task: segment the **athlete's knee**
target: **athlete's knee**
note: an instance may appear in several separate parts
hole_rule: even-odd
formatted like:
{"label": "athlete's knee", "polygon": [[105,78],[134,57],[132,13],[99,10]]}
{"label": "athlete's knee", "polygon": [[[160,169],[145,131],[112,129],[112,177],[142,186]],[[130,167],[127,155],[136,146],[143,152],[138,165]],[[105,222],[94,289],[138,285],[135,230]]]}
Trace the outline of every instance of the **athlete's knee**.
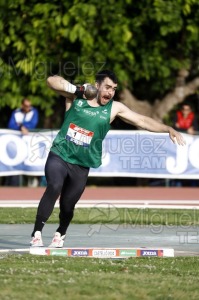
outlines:
{"label": "athlete's knee", "polygon": [[49,191],[53,194],[58,194],[58,196],[61,192],[62,188],[62,184],[61,184],[58,182],[52,182],[48,183],[47,187]]}
{"label": "athlete's knee", "polygon": [[74,214],[74,208],[62,208],[60,212],[60,217],[69,218],[67,217],[72,217]]}

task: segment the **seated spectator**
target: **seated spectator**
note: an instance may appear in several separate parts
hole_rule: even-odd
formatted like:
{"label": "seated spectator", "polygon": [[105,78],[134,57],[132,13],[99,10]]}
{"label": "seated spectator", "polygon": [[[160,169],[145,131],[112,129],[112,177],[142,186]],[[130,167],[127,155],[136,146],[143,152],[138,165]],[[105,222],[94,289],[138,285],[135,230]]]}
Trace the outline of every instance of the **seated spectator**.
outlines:
{"label": "seated spectator", "polygon": [[[21,104],[21,108],[15,109],[12,113],[12,114],[8,123],[8,128],[11,129],[16,130],[20,130],[23,135],[24,133],[24,135],[29,133],[29,130],[36,128],[36,127],[38,123],[38,112],[36,108],[32,107],[31,102],[29,99],[26,98],[22,100]],[[22,183],[20,181],[21,177],[17,175],[18,176],[10,176],[6,177],[5,181],[5,185],[12,186],[18,186]],[[31,180],[27,180],[30,182],[29,186],[31,185],[31,181],[35,182],[36,178],[32,177],[34,178],[28,178]]]}
{"label": "seated spectator", "polygon": [[174,126],[176,130],[190,134],[195,134],[195,133],[197,130],[197,123],[194,112],[193,112],[191,107],[190,104],[184,103],[181,108],[181,110],[179,110],[176,112],[176,116],[174,122]]}
{"label": "seated spectator", "polygon": [[29,131],[29,129],[33,129],[37,126],[38,120],[38,113],[37,109],[31,106],[31,102],[29,99],[25,98],[26,99],[23,99],[21,104],[21,108],[14,110],[9,121],[8,126],[9,129],[17,130],[21,130],[22,134],[27,134]]}
{"label": "seated spectator", "polygon": [[[173,127],[177,130],[185,133],[192,134],[190,135],[196,134],[197,130],[198,130],[197,121],[194,113],[192,109],[190,104],[186,103],[183,103],[180,110],[177,111],[176,114]],[[195,180],[188,181],[190,180],[175,179],[177,180],[171,180],[170,182],[170,186],[180,186],[178,187],[187,186],[197,186],[198,184],[199,183]]]}

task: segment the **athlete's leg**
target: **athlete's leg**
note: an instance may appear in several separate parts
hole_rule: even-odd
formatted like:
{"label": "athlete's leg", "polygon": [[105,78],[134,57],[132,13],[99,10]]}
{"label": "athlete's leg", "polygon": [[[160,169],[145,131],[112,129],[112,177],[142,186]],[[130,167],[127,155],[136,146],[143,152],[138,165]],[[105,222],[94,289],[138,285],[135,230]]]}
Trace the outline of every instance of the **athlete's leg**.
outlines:
{"label": "athlete's leg", "polygon": [[47,186],[45,191],[40,201],[37,212],[35,224],[34,229],[32,233],[32,237],[36,231],[42,231],[46,221],[47,221],[51,214],[54,208],[56,201],[61,193],[64,181],[67,177],[68,174],[66,164],[61,158],[52,152],[50,152],[45,166],[45,174],[47,182]]}
{"label": "athlete's leg", "polygon": [[69,166],[69,175],[65,181],[62,190],[60,198],[60,212],[59,216],[60,222],[59,226],[57,230],[61,235],[61,236],[65,235],[65,234],[74,214],[74,208],[76,204],[80,198],[85,188],[88,176],[89,170],[89,168],[82,167],[77,165],[68,164]]}

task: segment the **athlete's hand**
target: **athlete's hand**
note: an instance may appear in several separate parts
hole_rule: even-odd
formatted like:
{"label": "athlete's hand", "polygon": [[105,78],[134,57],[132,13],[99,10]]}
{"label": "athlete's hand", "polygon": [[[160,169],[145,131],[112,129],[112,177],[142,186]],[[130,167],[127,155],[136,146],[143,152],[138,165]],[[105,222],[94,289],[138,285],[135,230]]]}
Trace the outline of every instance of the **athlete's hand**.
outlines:
{"label": "athlete's hand", "polygon": [[181,133],[175,130],[171,127],[169,127],[169,134],[170,138],[173,142],[174,144],[178,143],[176,144],[184,146],[186,143],[186,142],[183,137]]}

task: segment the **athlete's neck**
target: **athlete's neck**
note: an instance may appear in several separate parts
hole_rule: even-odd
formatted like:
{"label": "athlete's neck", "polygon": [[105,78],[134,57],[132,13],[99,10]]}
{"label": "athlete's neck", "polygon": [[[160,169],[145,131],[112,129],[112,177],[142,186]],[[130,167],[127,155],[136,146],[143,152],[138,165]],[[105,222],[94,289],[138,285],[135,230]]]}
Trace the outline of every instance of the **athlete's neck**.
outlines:
{"label": "athlete's neck", "polygon": [[87,103],[92,107],[97,107],[101,106],[98,102],[96,98],[95,98],[91,100],[87,100]]}

